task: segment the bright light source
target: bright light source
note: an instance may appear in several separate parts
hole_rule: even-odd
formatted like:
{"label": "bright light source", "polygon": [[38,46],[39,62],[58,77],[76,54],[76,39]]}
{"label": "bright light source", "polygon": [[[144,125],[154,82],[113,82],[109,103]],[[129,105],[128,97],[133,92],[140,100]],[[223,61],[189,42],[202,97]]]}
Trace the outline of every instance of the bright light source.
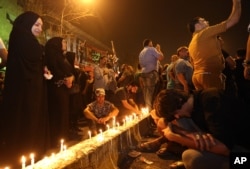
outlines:
{"label": "bright light source", "polygon": [[93,3],[93,0],[82,0],[83,3],[89,4]]}

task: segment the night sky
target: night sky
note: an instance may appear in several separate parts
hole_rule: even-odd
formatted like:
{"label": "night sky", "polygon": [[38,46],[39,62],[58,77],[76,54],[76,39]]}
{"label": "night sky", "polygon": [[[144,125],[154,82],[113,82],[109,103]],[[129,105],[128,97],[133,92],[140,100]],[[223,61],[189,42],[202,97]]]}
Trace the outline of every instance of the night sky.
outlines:
{"label": "night sky", "polygon": [[[227,19],[231,11],[232,1],[230,0],[96,0],[95,9],[98,15],[98,18],[87,18],[82,24],[86,32],[88,32],[95,37],[110,47],[111,45],[110,41],[113,40],[117,54],[119,58],[119,63],[127,63],[136,66],[138,59],[138,55],[142,47],[142,43],[143,39],[148,38],[152,39],[154,44],[159,43],[165,56],[163,64],[169,62],[170,56],[175,53],[178,47],[184,45],[188,45],[191,38],[191,35],[187,29],[187,24],[189,20],[196,16],[201,16],[208,20],[211,25],[215,24]],[[231,55],[235,55],[235,51],[239,48],[245,47],[248,34],[246,30],[249,22],[250,15],[250,0],[242,0],[242,15],[239,23],[221,35],[225,41],[224,47]]]}

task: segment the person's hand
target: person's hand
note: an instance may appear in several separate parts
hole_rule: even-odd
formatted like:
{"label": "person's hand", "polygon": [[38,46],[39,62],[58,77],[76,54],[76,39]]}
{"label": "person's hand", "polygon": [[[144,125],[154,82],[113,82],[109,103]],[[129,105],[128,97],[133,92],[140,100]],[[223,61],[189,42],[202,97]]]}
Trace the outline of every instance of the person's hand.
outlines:
{"label": "person's hand", "polygon": [[73,75],[65,78],[64,79],[64,84],[65,84],[67,88],[71,88],[73,83],[74,77]]}
{"label": "person's hand", "polygon": [[250,66],[245,66],[244,69],[244,75],[245,79],[250,80]]}
{"label": "person's hand", "polygon": [[49,80],[52,79],[53,76],[50,71],[47,67],[46,65],[44,68],[44,75],[45,79]]}
{"label": "person's hand", "polygon": [[101,117],[103,118],[99,118],[97,122],[97,123],[101,124],[105,124],[106,122],[107,120],[108,122],[108,117]]}
{"label": "person's hand", "polygon": [[158,52],[161,52],[161,47],[158,43],[155,47]]}
{"label": "person's hand", "polygon": [[214,137],[210,134],[208,133],[204,133],[197,132],[193,133],[187,134],[187,136],[193,139],[196,145],[197,149],[204,151],[204,150],[208,150],[213,146],[216,144]]}
{"label": "person's hand", "polygon": [[143,113],[139,110],[135,110],[137,111],[135,112],[137,115],[141,115]]}
{"label": "person's hand", "polygon": [[103,75],[105,75],[109,73],[109,69],[107,68],[103,68]]}
{"label": "person's hand", "polygon": [[164,120],[164,118],[159,118],[157,121],[156,126],[157,124],[157,130],[158,130],[160,134],[164,134],[162,130],[166,128],[167,126],[167,125]]}
{"label": "person's hand", "polygon": [[176,134],[171,130],[172,129],[168,126],[166,127],[162,130],[163,135],[170,141],[175,141],[172,136]]}

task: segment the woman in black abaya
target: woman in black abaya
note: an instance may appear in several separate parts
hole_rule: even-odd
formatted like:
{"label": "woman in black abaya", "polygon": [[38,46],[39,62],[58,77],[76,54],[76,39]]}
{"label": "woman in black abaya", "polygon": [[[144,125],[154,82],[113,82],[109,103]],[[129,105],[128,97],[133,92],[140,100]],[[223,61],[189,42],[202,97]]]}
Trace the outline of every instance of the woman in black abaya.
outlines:
{"label": "woman in black abaya", "polygon": [[43,156],[48,146],[49,135],[48,132],[48,121],[46,80],[43,76],[44,72],[43,49],[37,38],[41,33],[43,23],[41,17],[37,14],[31,11],[27,11],[18,16],[14,21],[12,30],[10,34],[9,41],[8,56],[4,86],[3,101],[3,124],[2,122],[5,143],[3,149],[1,160],[5,158],[12,164],[18,162],[20,166],[20,160],[22,155],[29,157],[29,153],[34,153],[37,161],[39,156]]}
{"label": "woman in black abaya", "polygon": [[48,68],[51,72],[54,78],[48,81],[48,95],[49,105],[48,103],[50,121],[51,135],[51,142],[54,148],[57,146],[61,139],[68,141],[70,139],[69,134],[69,126],[70,122],[69,117],[70,108],[69,103],[70,96],[69,94],[69,90],[72,86],[72,82],[74,78],[73,73],[73,68],[68,61],[65,54],[67,47],[67,42],[63,38],[59,37],[54,37],[49,39],[45,45],[45,57]]}

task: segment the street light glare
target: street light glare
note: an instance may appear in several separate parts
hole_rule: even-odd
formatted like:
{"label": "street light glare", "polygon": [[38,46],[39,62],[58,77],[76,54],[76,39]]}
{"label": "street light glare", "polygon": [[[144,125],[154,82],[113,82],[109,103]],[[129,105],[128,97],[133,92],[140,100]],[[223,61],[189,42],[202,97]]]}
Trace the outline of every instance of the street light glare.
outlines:
{"label": "street light glare", "polygon": [[82,0],[83,3],[89,4],[93,3],[94,0]]}

